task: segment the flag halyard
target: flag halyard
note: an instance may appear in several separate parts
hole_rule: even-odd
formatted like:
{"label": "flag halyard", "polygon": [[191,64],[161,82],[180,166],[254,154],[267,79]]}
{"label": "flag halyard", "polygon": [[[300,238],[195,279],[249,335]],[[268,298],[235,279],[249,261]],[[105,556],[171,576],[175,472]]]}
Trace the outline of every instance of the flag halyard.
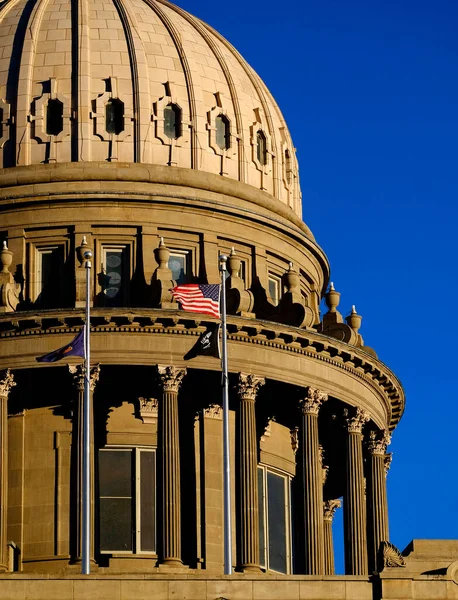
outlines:
{"label": "flag halyard", "polygon": [[220,319],[220,284],[182,284],[171,289],[173,297],[181,304],[181,308],[185,311],[195,312],[210,315]]}

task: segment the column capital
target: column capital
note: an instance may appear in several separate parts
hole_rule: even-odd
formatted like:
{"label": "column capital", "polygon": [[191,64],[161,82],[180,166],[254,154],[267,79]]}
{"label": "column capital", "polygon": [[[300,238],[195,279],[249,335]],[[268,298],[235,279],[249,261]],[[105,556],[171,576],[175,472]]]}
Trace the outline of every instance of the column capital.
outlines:
{"label": "column capital", "polygon": [[391,465],[392,459],[392,454],[391,452],[384,454],[384,464],[385,472],[385,476],[386,478]]}
{"label": "column capital", "polygon": [[240,371],[239,376],[238,386],[237,388],[238,394],[241,399],[254,401],[258,392],[259,388],[265,384],[265,379],[251,374],[241,373]]}
{"label": "column capital", "polygon": [[14,382],[14,377],[13,373],[11,373],[10,369],[5,369],[0,375],[0,397],[7,398],[12,387],[16,386],[16,382]]}
{"label": "column capital", "polygon": [[370,432],[369,437],[368,448],[371,455],[376,455],[385,456],[387,447],[391,442],[391,437],[388,430],[385,429],[379,432],[373,431]]}
{"label": "column capital", "polygon": [[350,417],[350,411],[347,409],[344,410],[344,415],[346,419],[347,427],[349,433],[356,433],[361,434],[364,426],[369,420],[370,416],[367,412],[362,409],[358,407],[353,413]]}
{"label": "column capital", "polygon": [[341,507],[341,501],[337,499],[327,500],[323,502],[323,516],[324,520],[332,522],[335,514],[336,510]]}
{"label": "column capital", "polygon": [[[83,363],[78,365],[68,365],[68,369],[71,375],[73,375],[73,382],[75,386],[78,391],[84,391],[85,373],[85,367]],[[89,384],[91,392],[94,392],[97,383],[99,379],[100,373],[100,364],[95,364],[90,370]]]}
{"label": "column capital", "polygon": [[157,368],[162,388],[164,392],[173,392],[178,393],[181,384],[183,379],[187,372],[187,368],[178,368],[172,365],[163,366],[159,364]]}
{"label": "column capital", "polygon": [[208,418],[218,420],[222,420],[222,414],[223,410],[221,405],[217,404],[210,404],[209,406],[203,409],[202,413],[204,418]]}
{"label": "column capital", "polygon": [[311,387],[307,387],[307,396],[299,401],[300,407],[303,414],[309,414],[318,415],[319,411],[321,407],[322,403],[328,400],[328,394],[324,393],[317,389]]}

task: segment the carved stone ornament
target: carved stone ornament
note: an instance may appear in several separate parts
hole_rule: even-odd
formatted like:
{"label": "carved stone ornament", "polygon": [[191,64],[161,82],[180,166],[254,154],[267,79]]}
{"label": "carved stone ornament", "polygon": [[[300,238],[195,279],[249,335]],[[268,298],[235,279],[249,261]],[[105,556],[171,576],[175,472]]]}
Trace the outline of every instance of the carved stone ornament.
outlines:
{"label": "carved stone ornament", "polygon": [[362,409],[358,407],[353,414],[354,415],[349,417],[350,413],[347,408],[344,411],[344,415],[346,418],[347,427],[349,433],[357,433],[361,434],[364,426],[369,420],[370,416],[367,412]]}
{"label": "carved stone ornament", "polygon": [[217,420],[222,420],[222,406],[217,404],[211,404],[211,405],[203,410],[203,414],[204,418],[216,419]]}
{"label": "carved stone ornament", "polygon": [[337,499],[327,500],[323,502],[323,514],[324,520],[332,522],[335,514],[336,510],[341,507],[341,501]]}
{"label": "carved stone ornament", "polygon": [[391,437],[387,429],[380,432],[371,431],[368,446],[369,451],[372,455],[376,455],[385,456],[387,446],[391,443]]}
{"label": "carved stone ornament", "polygon": [[390,452],[391,453],[386,453],[384,459],[385,477],[387,477],[392,461],[392,453]]}
{"label": "carved stone ornament", "polygon": [[0,376],[0,397],[8,397],[10,391],[12,387],[16,386],[16,383],[14,381],[14,377],[10,370],[11,369],[6,369]]}
{"label": "carved stone ornament", "polygon": [[183,369],[177,368],[171,365],[167,366],[162,366],[158,365],[158,371],[162,388],[164,392],[173,392],[178,393],[181,384],[183,379],[187,372],[186,368]]}
{"label": "carved stone ornament", "polygon": [[305,399],[300,400],[300,407],[303,414],[307,414],[318,415],[321,406],[323,402],[328,400],[328,395],[322,391],[309,387],[307,389],[307,395]]}
{"label": "carved stone ornament", "polygon": [[145,424],[153,423],[158,417],[158,400],[154,398],[148,398],[138,397],[139,405],[139,413],[142,420]]}
{"label": "carved stone ornament", "polygon": [[291,446],[294,454],[296,454],[299,448],[299,427],[296,427],[290,430],[290,432]]}
{"label": "carved stone ornament", "polygon": [[254,401],[258,392],[259,388],[264,385],[266,379],[251,374],[239,373],[238,393],[241,399]]}
{"label": "carved stone ornament", "polygon": [[[84,391],[85,373],[85,368],[83,364],[78,365],[68,365],[69,372],[73,375],[74,384],[78,391]],[[99,379],[100,373],[100,363],[90,368],[90,391],[93,392],[97,383]]]}
{"label": "carved stone ornament", "polygon": [[264,429],[264,431],[260,439],[261,442],[265,442],[267,438],[271,436],[272,427],[271,426],[272,422],[275,422],[276,420],[275,416],[272,416],[267,419]]}
{"label": "carved stone ornament", "polygon": [[381,541],[380,551],[383,567],[406,567],[406,563],[404,558],[398,548],[388,541]]}

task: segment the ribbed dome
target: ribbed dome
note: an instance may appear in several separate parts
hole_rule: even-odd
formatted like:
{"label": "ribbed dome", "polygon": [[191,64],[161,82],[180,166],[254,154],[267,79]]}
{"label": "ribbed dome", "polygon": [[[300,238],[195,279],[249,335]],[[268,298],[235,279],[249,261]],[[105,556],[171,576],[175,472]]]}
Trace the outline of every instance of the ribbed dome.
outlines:
{"label": "ribbed dome", "polygon": [[266,191],[301,215],[301,207],[296,160],[291,137],[278,107],[261,79],[226,40],[206,24],[165,0],[5,0],[0,9],[0,103],[1,115],[0,142],[3,167],[47,162],[94,161],[140,162],[183,167],[226,176]]}

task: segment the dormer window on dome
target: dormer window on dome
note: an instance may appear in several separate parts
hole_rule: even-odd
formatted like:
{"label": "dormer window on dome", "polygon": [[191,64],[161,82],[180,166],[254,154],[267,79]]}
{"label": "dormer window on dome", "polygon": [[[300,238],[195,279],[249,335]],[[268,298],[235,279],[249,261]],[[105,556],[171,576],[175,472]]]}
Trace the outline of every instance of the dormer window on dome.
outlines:
{"label": "dormer window on dome", "polygon": [[182,112],[180,107],[177,104],[171,103],[164,108],[164,132],[167,137],[171,139],[176,139],[182,136]]}
{"label": "dormer window on dome", "polygon": [[56,99],[51,99],[47,101],[46,110],[46,134],[52,136],[56,136],[60,134],[63,130],[63,104],[60,100]]}
{"label": "dormer window on dome", "polygon": [[266,136],[262,130],[258,130],[257,135],[257,159],[260,165],[265,166],[267,163],[267,140]]}
{"label": "dormer window on dome", "polygon": [[230,148],[230,123],[228,118],[225,115],[221,114],[215,118],[216,136],[216,143],[222,150],[226,150]]}
{"label": "dormer window on dome", "polygon": [[124,120],[124,103],[120,100],[116,98],[111,98],[105,106],[105,119],[106,129],[107,133],[111,134],[118,135],[123,132],[125,127]]}

